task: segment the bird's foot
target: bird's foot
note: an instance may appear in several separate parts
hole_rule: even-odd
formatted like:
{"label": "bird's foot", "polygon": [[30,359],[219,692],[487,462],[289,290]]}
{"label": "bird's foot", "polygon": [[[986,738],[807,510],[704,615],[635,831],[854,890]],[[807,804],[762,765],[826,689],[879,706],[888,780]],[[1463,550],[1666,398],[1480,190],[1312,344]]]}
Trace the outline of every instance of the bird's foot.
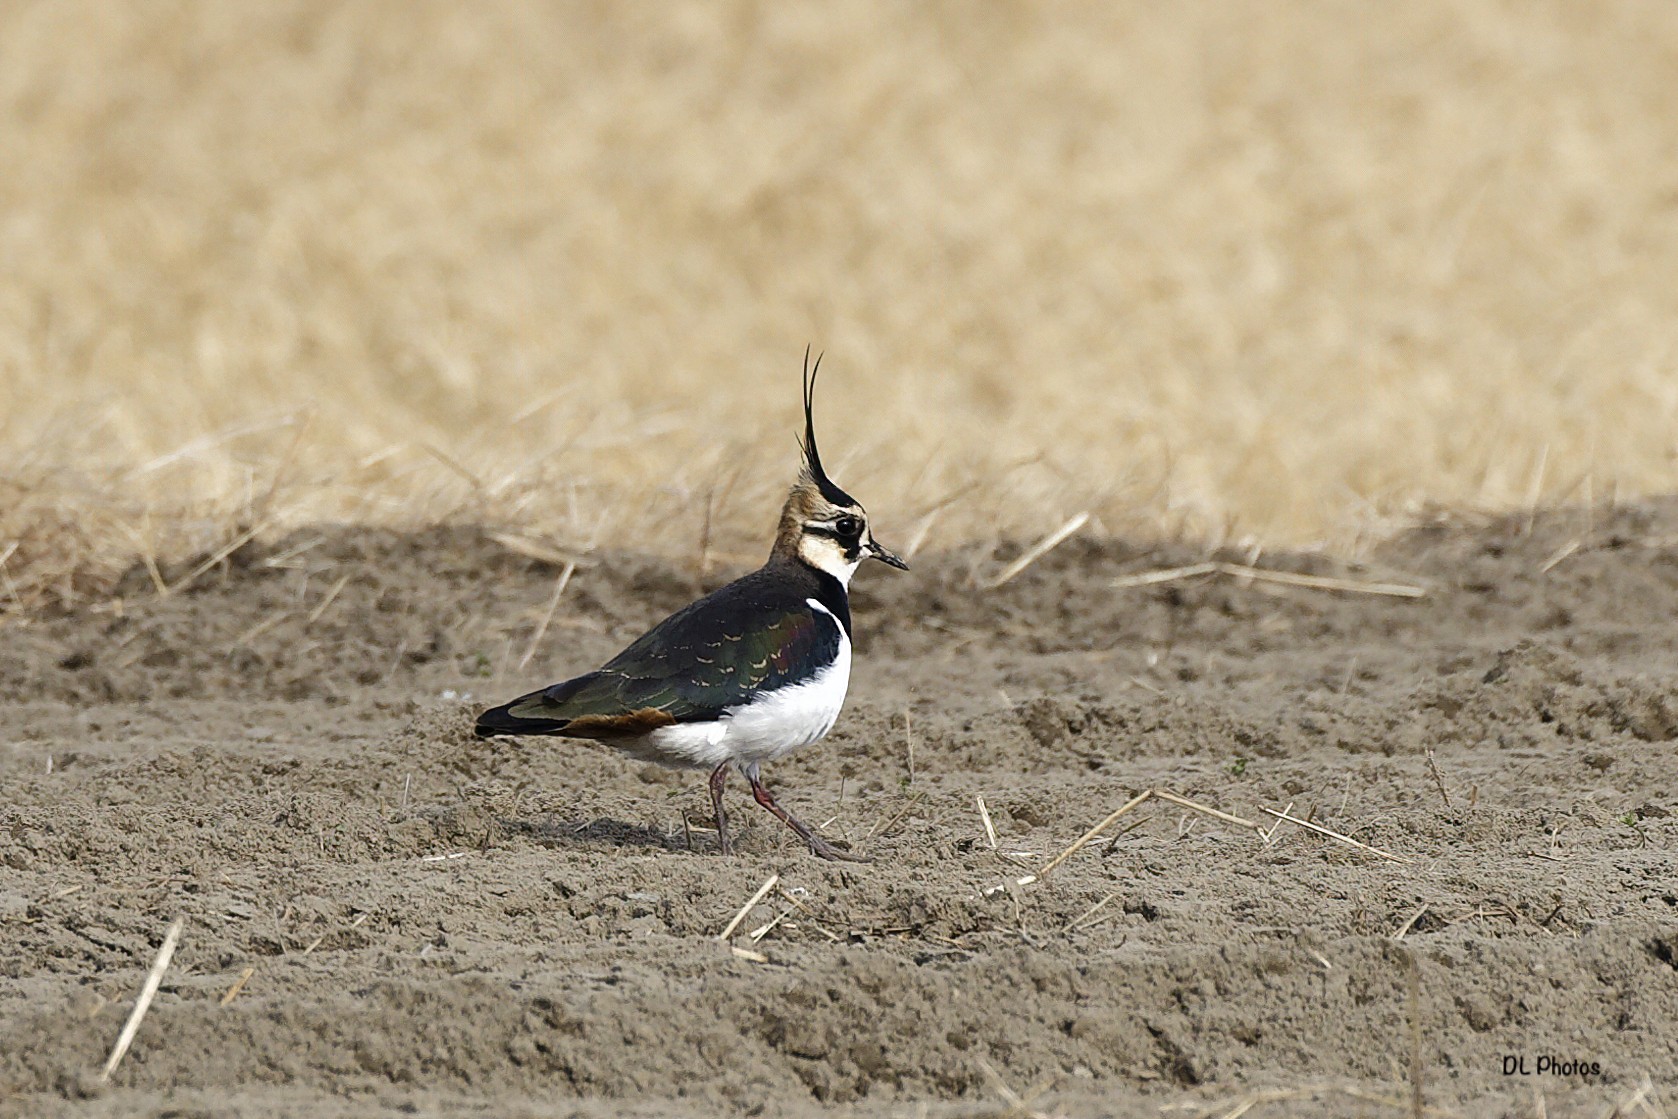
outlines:
{"label": "bird's foot", "polygon": [[790,828],[809,846],[813,854],[826,860],[867,863],[873,860],[835,846],[814,832],[811,828],[778,804],[763,784],[754,767],[746,773],[755,799]]}
{"label": "bird's foot", "polygon": [[806,838],[813,854],[826,860],[859,863],[872,863],[872,859],[852,852],[848,849],[835,846],[818,835],[811,833]]}

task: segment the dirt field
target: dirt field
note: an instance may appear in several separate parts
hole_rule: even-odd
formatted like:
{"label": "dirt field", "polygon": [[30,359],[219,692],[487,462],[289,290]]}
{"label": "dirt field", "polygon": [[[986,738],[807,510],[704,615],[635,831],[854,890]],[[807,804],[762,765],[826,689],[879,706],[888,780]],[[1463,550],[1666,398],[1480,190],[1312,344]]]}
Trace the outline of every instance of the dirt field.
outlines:
{"label": "dirt field", "polygon": [[[1678,1084],[1678,640],[1678,373],[1678,116],[1670,108],[1678,6],[1658,4],[1068,2],[1044,5],[674,3],[646,6],[386,0],[17,1],[0,5],[0,1047],[0,1115],[729,1114],[1403,1115],[1424,1104],[1472,1115],[1658,1114]],[[701,783],[580,745],[473,741],[473,710],[599,662],[665,612],[755,561],[793,465],[797,360],[808,343],[828,352],[817,422],[829,465],[916,568],[861,577],[852,700],[833,736],[767,775],[789,804],[875,861],[855,868],[815,862],[736,788],[742,853],[715,857]],[[185,931],[134,1048],[108,1084],[97,1074],[174,919]],[[1083,532],[997,590],[979,590],[1032,540],[1077,518]],[[1040,875],[1089,826],[1152,789],[1095,841]],[[772,874],[779,879],[722,944],[717,936]]]}
{"label": "dirt field", "polygon": [[[1678,801],[1673,778],[1678,732],[1678,501],[1408,533],[1361,572],[1281,555],[1263,567],[1427,588],[1417,600],[1205,575],[1123,588],[1114,579],[1206,559],[1184,550],[1070,542],[995,592],[971,587],[1008,559],[1007,550],[926,555],[911,575],[868,570],[857,581],[858,660],[849,708],[831,737],[768,774],[788,802],[875,861],[847,867],[815,861],[735,789],[742,854],[714,855],[701,782],[580,745],[473,741],[468,716],[479,703],[592,665],[694,590],[684,572],[623,554],[577,569],[528,668],[517,668],[552,596],[557,571],[466,528],[407,536],[327,528],[240,552],[165,601],[134,571],[122,609],[5,621],[0,666],[0,1111],[8,1115],[361,1115],[1004,1114],[1010,1090],[1066,1116],[1224,1114],[1252,1092],[1275,1090],[1249,1114],[1406,1114],[1418,1071],[1425,1103],[1465,1114],[1596,1115],[1652,1077],[1658,1092],[1678,1079]],[[1147,801],[1041,881],[1016,883],[1142,789],[1164,789],[1271,828],[1283,809],[1399,857],[1397,862],[1282,822],[1269,837],[1164,802]],[[168,924],[179,915],[186,931],[136,1043],[108,1085],[97,1077]],[[1590,1074],[1503,1075],[1505,1058],[1584,1060]],[[744,917],[729,949],[716,936],[771,874],[780,886]],[[974,802],[988,803],[995,851]]]}

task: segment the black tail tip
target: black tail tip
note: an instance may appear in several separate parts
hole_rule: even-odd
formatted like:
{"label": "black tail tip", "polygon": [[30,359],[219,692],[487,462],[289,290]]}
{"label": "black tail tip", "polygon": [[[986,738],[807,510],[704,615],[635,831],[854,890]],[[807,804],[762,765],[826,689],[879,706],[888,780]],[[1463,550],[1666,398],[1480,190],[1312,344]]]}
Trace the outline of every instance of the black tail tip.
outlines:
{"label": "black tail tip", "polygon": [[500,735],[518,733],[518,725],[521,721],[512,716],[508,710],[508,704],[500,707],[487,710],[478,715],[474,727],[474,733],[479,738],[488,738]]}
{"label": "black tail tip", "polygon": [[547,719],[529,719],[512,715],[509,711],[512,703],[504,706],[488,710],[479,715],[474,726],[474,733],[480,739],[498,736],[534,735],[553,734],[563,729],[566,721]]}

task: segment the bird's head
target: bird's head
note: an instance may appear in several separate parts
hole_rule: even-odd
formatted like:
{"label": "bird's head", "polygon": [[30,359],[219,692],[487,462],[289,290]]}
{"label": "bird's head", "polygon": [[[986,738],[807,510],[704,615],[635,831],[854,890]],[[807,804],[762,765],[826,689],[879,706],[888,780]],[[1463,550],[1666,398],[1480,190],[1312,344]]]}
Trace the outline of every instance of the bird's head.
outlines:
{"label": "bird's head", "polygon": [[823,470],[816,443],[812,415],[813,389],[821,357],[812,366],[807,349],[803,376],[805,431],[802,441],[803,465],[783,507],[775,548],[776,553],[829,573],[845,584],[862,560],[873,557],[897,569],[908,570],[905,561],[873,540],[867,514],[862,505],[831,481]]}

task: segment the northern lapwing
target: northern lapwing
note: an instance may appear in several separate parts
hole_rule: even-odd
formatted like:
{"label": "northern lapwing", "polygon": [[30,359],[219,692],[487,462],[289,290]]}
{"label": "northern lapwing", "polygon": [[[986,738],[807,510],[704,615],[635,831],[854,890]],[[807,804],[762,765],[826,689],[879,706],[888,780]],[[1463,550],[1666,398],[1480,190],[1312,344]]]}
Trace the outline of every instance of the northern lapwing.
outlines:
{"label": "northern lapwing", "polygon": [[730,767],[744,775],[757,802],[778,817],[823,859],[868,861],[833,845],[777,803],[761,780],[760,766],[824,737],[835,724],[847,691],[852,653],[848,581],[867,557],[907,571],[907,563],[874,541],[864,507],[827,478],[818,455],[812,416],[813,389],[820,358],[812,368],[805,354],[803,466],[783,506],[773,550],[763,566],[666,618],[599,669],[512,700],[477,717],[477,735],[548,735],[599,740],[637,759],[672,767],[710,770],[709,786],[721,852],[731,852],[723,799]]}

